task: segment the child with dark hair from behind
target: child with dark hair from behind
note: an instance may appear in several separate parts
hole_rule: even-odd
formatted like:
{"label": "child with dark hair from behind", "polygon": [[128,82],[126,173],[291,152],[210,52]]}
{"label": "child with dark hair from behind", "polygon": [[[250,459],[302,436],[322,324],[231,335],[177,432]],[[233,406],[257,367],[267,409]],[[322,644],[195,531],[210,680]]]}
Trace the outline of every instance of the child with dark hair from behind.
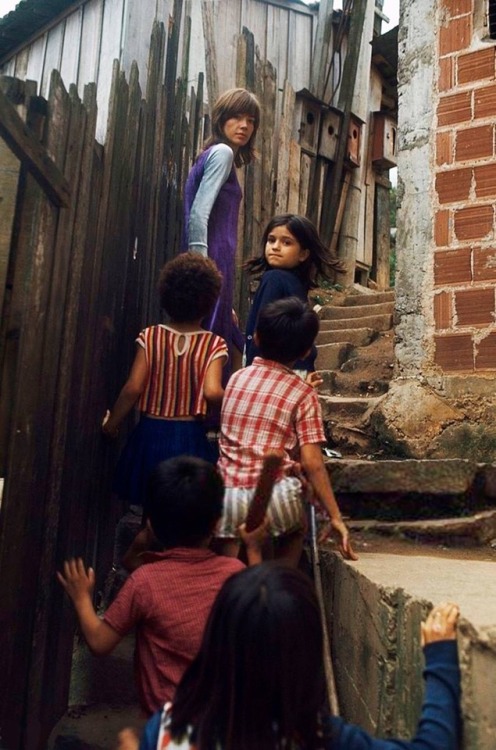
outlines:
{"label": "child with dark hair from behind", "polygon": [[319,327],[318,316],[301,299],[290,297],[265,306],[260,313],[255,334],[255,342],[260,352],[251,365],[233,374],[227,385],[221,413],[220,456],[218,465],[226,487],[223,518],[215,537],[222,540],[222,549],[225,554],[237,554],[239,543],[238,527],[244,522],[260,474],[264,456],[268,451],[281,450],[284,457],[273,491],[268,509],[269,532],[278,539],[278,554],[297,566],[301,554],[305,527],[302,481],[298,474],[300,464],[316,499],[329,517],[331,528],[338,536],[341,552],[345,558],[356,559],[351,546],[347,529],[342,519],[322,457],[321,446],[325,441],[320,405],[315,390],[298,376],[292,368],[297,360],[305,358],[314,343]]}
{"label": "child with dark hair from behind", "polygon": [[[74,604],[82,632],[91,651],[98,655],[109,653],[127,633],[136,627],[136,677],[141,706],[148,716],[172,698],[184,671],[198,651],[207,617],[218,590],[227,578],[245,566],[236,559],[215,555],[209,548],[210,540],[222,513],[224,488],[222,479],[213,465],[201,459],[183,456],[160,463],[150,475],[147,501],[149,529],[163,549],[157,553],[148,552],[141,566],[133,572],[101,619],[97,616],[92,601],[95,576],[92,568],[86,569],[81,558],[66,561],[57,577]],[[249,534],[240,530],[247,545],[248,563],[255,564],[261,560],[259,546],[265,531],[261,528]]]}
{"label": "child with dark hair from behind", "polygon": [[161,306],[169,317],[168,323],[150,326],[142,331],[136,340],[136,355],[129,376],[112,409],[107,415],[102,426],[105,435],[112,438],[117,437],[120,424],[137,403],[140,413],[139,423],[131,434],[118,463],[113,486],[119,497],[132,506],[142,506],[147,478],[154,466],[163,460],[180,455],[193,455],[215,462],[217,455],[207,439],[204,419],[210,407],[219,407],[223,396],[222,379],[222,367],[227,361],[227,347],[225,341],[217,335],[202,328],[202,321],[212,310],[220,293],[222,278],[213,261],[196,253],[184,253],[167,263],[161,271],[158,287]]}

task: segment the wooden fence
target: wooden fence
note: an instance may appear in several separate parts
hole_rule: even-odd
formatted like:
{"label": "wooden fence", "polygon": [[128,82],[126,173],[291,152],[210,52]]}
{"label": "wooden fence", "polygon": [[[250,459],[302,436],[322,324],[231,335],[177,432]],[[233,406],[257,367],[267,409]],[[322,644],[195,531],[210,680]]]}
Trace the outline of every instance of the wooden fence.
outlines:
{"label": "wooden fence", "polygon": [[[178,59],[179,28],[173,18],[181,18],[182,2],[178,0],[166,36],[163,24],[156,24],[152,32],[146,93],[141,91],[137,66],[132,66],[129,83],[115,62],[105,147],[95,142],[96,87],[87,85],[81,102],[74,86],[66,89],[57,70],[52,73],[48,101],[35,96],[31,85],[11,78],[0,79],[0,87],[28,130],[18,132],[0,108],[0,132],[16,155],[7,157],[4,143],[0,151],[0,194],[9,198],[0,207],[11,214],[0,235],[0,302],[3,306],[0,340],[1,409],[0,414],[0,475],[7,477],[0,515],[0,674],[0,746],[15,750],[45,747],[47,733],[66,708],[75,618],[54,577],[64,558],[80,555],[97,569],[99,583],[109,567],[115,523],[120,510],[110,496],[110,478],[119,446],[106,444],[99,431],[102,417],[124,381],[134,352],[134,338],[142,327],[159,320],[155,283],[161,264],[180,250],[182,229],[182,188],[189,168],[204,136],[203,79],[201,74],[196,88],[187,89],[189,38],[187,17],[182,58]],[[291,139],[295,93],[285,84],[280,129],[274,130],[278,90],[277,71],[257,54],[251,33],[245,29],[238,42],[237,82],[257,92],[262,104],[262,122],[258,140],[259,160],[244,172],[244,202],[240,233],[240,263],[254,252],[266,222],[274,212],[290,210],[306,213],[307,204],[320,206],[319,182],[311,178],[315,166]],[[56,200],[43,169],[60,174],[60,185],[67,185],[67,200]],[[247,308],[247,282],[240,270],[236,298],[243,316]],[[35,137],[44,149],[38,160],[27,152]]]}

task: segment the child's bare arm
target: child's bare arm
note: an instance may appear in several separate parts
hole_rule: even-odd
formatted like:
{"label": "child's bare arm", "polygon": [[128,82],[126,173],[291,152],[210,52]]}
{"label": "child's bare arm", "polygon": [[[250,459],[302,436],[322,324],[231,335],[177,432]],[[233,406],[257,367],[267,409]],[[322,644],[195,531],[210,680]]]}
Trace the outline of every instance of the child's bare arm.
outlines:
{"label": "child's bare arm", "polygon": [[63,566],[63,573],[57,572],[57,578],[73,602],[80,624],[83,635],[91,651],[96,654],[101,655],[109,653],[121,640],[121,636],[105,622],[98,617],[94,609],[91,597],[94,586],[95,576],[92,568],[85,569],[82,558],[66,560]]}
{"label": "child's bare arm", "polygon": [[143,391],[148,373],[148,368],[144,349],[138,345],[136,355],[129,376],[118,397],[109,415],[105,417],[102,426],[102,430],[106,436],[113,438],[117,436],[119,427],[121,423],[133,408],[137,400]]}
{"label": "child's bare arm", "polygon": [[218,357],[209,364],[206,372],[203,390],[204,396],[209,406],[217,406],[221,404],[224,394],[224,390],[222,386],[222,372],[225,361],[224,357]]}
{"label": "child's bare arm", "polygon": [[307,443],[301,446],[300,451],[301,465],[308,479],[319,502],[329,515],[332,529],[340,536],[340,551],[344,558],[354,560],[358,559],[351,546],[348,530],[342,519],[339,507],[337,503],[321,453],[320,445]]}

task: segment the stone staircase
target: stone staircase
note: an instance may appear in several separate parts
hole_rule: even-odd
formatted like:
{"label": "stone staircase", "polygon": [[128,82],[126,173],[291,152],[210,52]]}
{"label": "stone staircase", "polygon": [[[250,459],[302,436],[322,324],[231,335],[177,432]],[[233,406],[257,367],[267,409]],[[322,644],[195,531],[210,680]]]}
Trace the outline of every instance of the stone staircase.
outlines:
{"label": "stone staircase", "polygon": [[394,355],[393,350],[393,327],[394,291],[379,293],[364,289],[362,293],[356,292],[339,298],[337,304],[328,304],[320,309],[321,327],[317,342],[317,369],[321,371],[324,382],[319,390],[329,447],[344,456],[359,458],[375,455],[381,448],[377,445],[369,424],[369,416],[382,394],[386,392],[393,372]]}

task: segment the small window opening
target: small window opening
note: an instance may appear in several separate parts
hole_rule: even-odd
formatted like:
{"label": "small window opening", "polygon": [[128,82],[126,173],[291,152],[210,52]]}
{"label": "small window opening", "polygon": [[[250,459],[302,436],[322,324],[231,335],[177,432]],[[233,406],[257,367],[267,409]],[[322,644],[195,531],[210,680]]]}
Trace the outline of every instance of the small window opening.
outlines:
{"label": "small window opening", "polygon": [[487,25],[489,32],[490,38],[496,40],[496,0],[488,0],[488,10]]}

